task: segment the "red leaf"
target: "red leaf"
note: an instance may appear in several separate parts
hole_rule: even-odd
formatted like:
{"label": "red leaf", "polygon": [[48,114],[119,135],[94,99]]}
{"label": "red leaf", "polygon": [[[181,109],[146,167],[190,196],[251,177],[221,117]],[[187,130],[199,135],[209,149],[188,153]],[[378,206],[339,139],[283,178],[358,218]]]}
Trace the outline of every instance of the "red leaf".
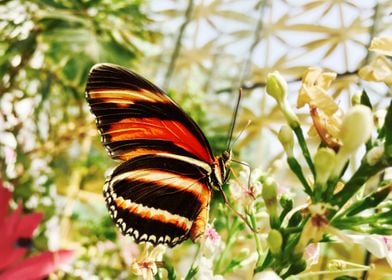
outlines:
{"label": "red leaf", "polygon": [[16,279],[33,280],[40,279],[48,275],[53,272],[61,265],[72,260],[74,252],[71,250],[61,250],[54,252],[45,252],[35,256],[23,261],[17,265],[6,271],[0,274],[0,280],[12,280]]}

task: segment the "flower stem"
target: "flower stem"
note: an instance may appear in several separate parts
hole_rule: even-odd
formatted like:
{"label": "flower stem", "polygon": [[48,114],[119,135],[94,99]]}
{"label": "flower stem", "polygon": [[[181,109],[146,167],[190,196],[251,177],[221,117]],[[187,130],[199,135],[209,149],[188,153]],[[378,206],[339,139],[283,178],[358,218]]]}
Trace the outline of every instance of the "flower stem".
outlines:
{"label": "flower stem", "polygon": [[313,175],[314,177],[315,175],[315,170],[313,162],[311,158],[310,153],[307,146],[302,130],[300,126],[298,126],[292,128],[297,138],[301,148],[302,152],[309,167]]}
{"label": "flower stem", "polygon": [[[262,263],[264,256],[262,245],[256,231],[252,231],[255,241],[256,245],[256,249],[258,256],[258,258],[256,263],[256,267],[258,267]],[[250,214],[249,212],[250,222],[253,228],[257,228],[256,220],[255,217],[253,209]]]}
{"label": "flower stem", "polygon": [[298,162],[294,157],[288,157],[287,160],[287,162],[290,168],[296,175],[302,184],[304,188],[304,190],[310,197],[312,193],[312,190],[309,185],[303,173],[301,166]]}

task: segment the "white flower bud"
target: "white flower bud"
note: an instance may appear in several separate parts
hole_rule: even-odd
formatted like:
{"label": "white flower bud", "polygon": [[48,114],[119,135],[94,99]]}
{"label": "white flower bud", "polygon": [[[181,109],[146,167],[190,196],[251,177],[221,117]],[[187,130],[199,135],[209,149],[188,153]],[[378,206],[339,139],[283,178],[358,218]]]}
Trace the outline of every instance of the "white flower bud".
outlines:
{"label": "white flower bud", "polygon": [[380,145],[382,146],[373,147],[368,153],[367,152],[366,159],[369,165],[373,166],[374,165],[381,159],[384,154],[384,145]]}
{"label": "white flower bud", "polygon": [[286,98],[287,94],[287,84],[283,77],[279,74],[280,73],[276,71],[267,75],[266,92],[275,99],[278,105],[284,114],[286,119],[291,127],[294,128],[299,126],[299,120],[296,114],[292,110]]}
{"label": "white flower bud", "polygon": [[280,75],[278,71],[273,72],[267,75],[267,80],[266,89],[267,93],[271,96],[276,100],[278,104],[282,104],[286,98],[287,88],[287,84],[283,77]]}
{"label": "white flower bud", "polygon": [[316,177],[316,182],[320,184],[324,184],[328,179],[333,168],[334,168],[336,155],[334,151],[332,149],[328,148],[319,148],[314,158],[314,164],[316,171],[317,179]]}
{"label": "white flower bud", "polygon": [[274,254],[280,254],[283,241],[283,239],[281,234],[278,230],[274,229],[271,229],[269,233],[267,238],[267,242],[270,248],[271,253]]}
{"label": "white flower bud", "polygon": [[340,130],[340,137],[343,144],[341,149],[348,153],[355,151],[358,147],[366,142],[370,138],[373,127],[373,118],[371,110],[367,106],[361,105],[357,105],[352,108],[345,116],[342,123]]}
{"label": "white flower bud", "polygon": [[350,155],[354,152],[363,144],[370,138],[373,127],[373,118],[371,110],[367,106],[361,105],[353,106],[350,111],[346,114],[342,122],[340,129],[340,137],[342,145],[336,157],[335,166],[332,177],[338,177],[340,174]]}
{"label": "white flower bud", "polygon": [[294,142],[292,129],[289,126],[285,125],[281,127],[278,134],[278,138],[282,145],[288,157],[293,157],[293,152]]}

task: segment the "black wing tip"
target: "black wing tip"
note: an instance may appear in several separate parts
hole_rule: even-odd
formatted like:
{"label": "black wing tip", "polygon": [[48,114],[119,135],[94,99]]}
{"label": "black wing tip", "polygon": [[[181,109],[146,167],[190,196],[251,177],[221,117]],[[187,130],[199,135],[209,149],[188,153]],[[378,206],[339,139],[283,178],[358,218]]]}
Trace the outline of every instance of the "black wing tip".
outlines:
{"label": "black wing tip", "polygon": [[160,94],[164,93],[161,89],[152,83],[136,73],[129,69],[123,66],[115,64],[109,63],[100,63],[93,65],[89,72],[86,88],[86,92],[97,89],[107,88],[116,89],[129,89],[134,90],[143,89]]}
{"label": "black wing tip", "polygon": [[95,72],[107,71],[109,70],[113,71],[120,70],[129,72],[129,71],[126,67],[119,65],[111,63],[103,62],[105,63],[98,63],[92,66],[89,72],[89,75],[93,74]]}

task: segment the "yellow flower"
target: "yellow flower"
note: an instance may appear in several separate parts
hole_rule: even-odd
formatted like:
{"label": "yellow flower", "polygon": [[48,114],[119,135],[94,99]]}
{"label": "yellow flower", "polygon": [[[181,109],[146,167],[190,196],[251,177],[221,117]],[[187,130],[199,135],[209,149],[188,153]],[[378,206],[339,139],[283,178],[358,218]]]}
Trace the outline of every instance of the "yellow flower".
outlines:
{"label": "yellow flower", "polygon": [[302,86],[299,93],[297,101],[297,108],[301,108],[307,104],[309,105],[313,122],[313,127],[309,130],[311,135],[318,134],[322,141],[329,147],[335,150],[338,150],[340,146],[339,135],[340,119],[342,115],[342,112],[331,96],[326,92],[336,77],[336,73],[330,72],[323,72],[321,68],[309,68],[302,80]]}
{"label": "yellow flower", "polygon": [[372,40],[369,50],[377,53],[376,58],[367,65],[366,65],[359,70],[359,76],[363,79],[368,81],[383,82],[388,85],[392,85],[392,64],[390,60],[385,56],[392,56],[392,36],[388,36],[384,37],[377,37]]}
{"label": "yellow flower", "polygon": [[377,37],[373,39],[369,48],[370,51],[374,51],[380,54],[388,56],[392,56],[392,36],[387,36],[383,37]]}
{"label": "yellow flower", "polygon": [[332,98],[328,95],[327,90],[330,86],[332,82],[336,77],[336,73],[330,72],[323,72],[321,68],[315,68],[311,67],[305,74],[302,80],[302,84],[297,101],[297,108],[300,108],[307,104],[312,107],[316,107],[329,116],[335,113],[339,109],[337,105]]}
{"label": "yellow flower", "polygon": [[299,240],[294,250],[294,254],[302,254],[308,244],[314,243],[318,243],[322,239],[325,234],[327,234],[338,237],[341,240],[345,242],[349,242],[349,238],[338,229],[330,225],[327,216],[328,212],[331,208],[330,204],[320,203],[309,205],[308,210],[311,216],[304,226]]}

